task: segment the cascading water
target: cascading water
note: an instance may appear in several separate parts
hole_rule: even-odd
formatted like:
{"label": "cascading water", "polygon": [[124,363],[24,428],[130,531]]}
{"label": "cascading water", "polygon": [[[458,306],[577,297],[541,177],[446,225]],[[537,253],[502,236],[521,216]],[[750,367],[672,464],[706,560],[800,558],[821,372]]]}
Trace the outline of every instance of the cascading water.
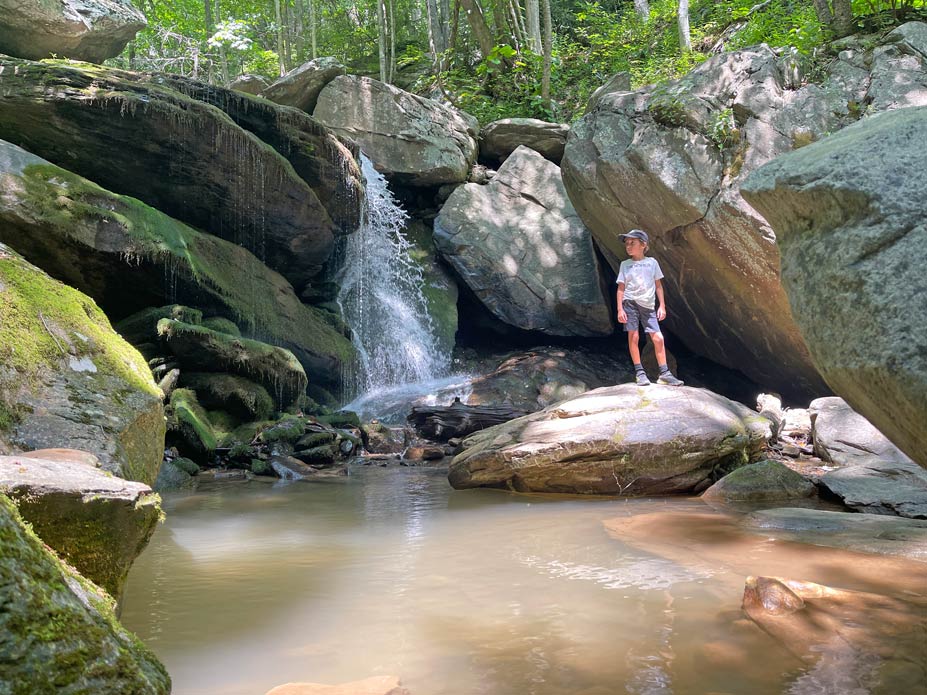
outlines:
{"label": "cascading water", "polygon": [[340,290],[337,300],[345,320],[351,328],[359,359],[351,374],[345,375],[345,391],[352,397],[415,382],[429,381],[447,374],[450,357],[439,348],[423,292],[423,270],[410,255],[412,244],[403,233],[408,217],[388,189],[386,179],[375,170],[369,159],[362,155],[361,161],[366,187],[365,209],[360,229],[346,238],[341,268],[336,277]]}

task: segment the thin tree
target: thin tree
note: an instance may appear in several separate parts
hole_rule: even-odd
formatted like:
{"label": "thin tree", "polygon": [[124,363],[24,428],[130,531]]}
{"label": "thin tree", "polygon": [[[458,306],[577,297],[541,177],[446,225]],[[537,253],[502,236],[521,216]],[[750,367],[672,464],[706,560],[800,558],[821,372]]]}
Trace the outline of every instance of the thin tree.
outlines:
{"label": "thin tree", "polygon": [[279,75],[282,76],[287,73],[285,61],[283,39],[283,27],[280,0],[274,0],[274,4],[276,23],[276,42],[279,66]]}
{"label": "thin tree", "polygon": [[544,27],[543,46],[542,102],[549,111],[551,105],[550,96],[551,67],[552,59],[552,26],[550,0],[541,0]]}
{"label": "thin tree", "polygon": [[387,57],[387,12],[385,4],[385,0],[377,0],[378,34],[379,65],[380,71],[380,80],[385,83],[388,82]]}
{"label": "thin tree", "polygon": [[852,33],[855,29],[851,0],[812,0],[819,20],[835,37],[843,37]]}
{"label": "thin tree", "polygon": [[649,0],[634,0],[634,6],[636,14],[645,22],[649,21],[650,11]]}
{"label": "thin tree", "polygon": [[311,59],[315,59],[318,57],[317,42],[317,32],[316,9],[316,0],[308,0],[310,32]]}
{"label": "thin tree", "polygon": [[494,46],[492,34],[484,16],[483,10],[478,1],[479,0],[459,0],[461,6],[464,10],[473,34],[477,41],[483,58],[488,57],[492,52]]}
{"label": "thin tree", "polygon": [[677,19],[679,38],[680,49],[682,53],[688,53],[692,51],[689,21],[689,0],[679,0]]}
{"label": "thin tree", "polygon": [[539,0],[526,0],[525,6],[526,22],[526,30],[529,48],[536,54],[540,54],[542,49],[542,42],[540,22]]}

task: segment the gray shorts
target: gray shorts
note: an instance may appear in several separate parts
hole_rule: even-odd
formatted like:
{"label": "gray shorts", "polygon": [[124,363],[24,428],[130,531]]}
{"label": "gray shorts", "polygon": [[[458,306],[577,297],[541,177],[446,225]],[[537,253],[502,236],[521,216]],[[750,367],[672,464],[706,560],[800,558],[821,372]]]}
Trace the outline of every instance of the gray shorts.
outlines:
{"label": "gray shorts", "polygon": [[628,319],[624,326],[624,331],[629,332],[638,331],[642,328],[647,333],[660,333],[660,328],[655,309],[650,309],[641,306],[632,300],[624,300],[622,305]]}

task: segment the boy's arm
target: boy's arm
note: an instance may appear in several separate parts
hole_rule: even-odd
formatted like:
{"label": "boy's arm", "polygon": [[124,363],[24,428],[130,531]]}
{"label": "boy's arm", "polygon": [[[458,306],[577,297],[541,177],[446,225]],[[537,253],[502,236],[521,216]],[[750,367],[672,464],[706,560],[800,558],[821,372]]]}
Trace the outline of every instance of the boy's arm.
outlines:
{"label": "boy's arm", "polygon": [[662,322],[666,317],[666,312],[663,284],[661,279],[655,279],[655,289],[658,302],[657,315],[657,319]]}
{"label": "boy's arm", "polygon": [[623,308],[623,303],[625,287],[624,283],[619,282],[617,285],[617,318],[620,324],[627,323],[627,315]]}

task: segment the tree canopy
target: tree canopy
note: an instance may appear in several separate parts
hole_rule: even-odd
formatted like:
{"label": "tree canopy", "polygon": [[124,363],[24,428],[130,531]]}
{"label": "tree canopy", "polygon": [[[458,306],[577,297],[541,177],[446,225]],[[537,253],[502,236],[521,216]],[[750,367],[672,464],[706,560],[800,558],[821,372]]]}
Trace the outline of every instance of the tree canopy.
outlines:
{"label": "tree canopy", "polygon": [[515,0],[133,0],[149,19],[149,25],[113,63],[132,69],[176,73],[216,84],[226,84],[243,74],[257,74],[271,80],[313,58],[334,55],[354,73],[372,76],[415,92],[449,101],[487,122],[501,117],[526,116],[568,121],[580,116],[590,93],[618,71],[628,71],[635,86],[678,76],[717,52],[763,42],[776,47],[792,47],[802,61],[820,60],[825,40],[863,29],[874,30],[926,14],[922,0]]}

